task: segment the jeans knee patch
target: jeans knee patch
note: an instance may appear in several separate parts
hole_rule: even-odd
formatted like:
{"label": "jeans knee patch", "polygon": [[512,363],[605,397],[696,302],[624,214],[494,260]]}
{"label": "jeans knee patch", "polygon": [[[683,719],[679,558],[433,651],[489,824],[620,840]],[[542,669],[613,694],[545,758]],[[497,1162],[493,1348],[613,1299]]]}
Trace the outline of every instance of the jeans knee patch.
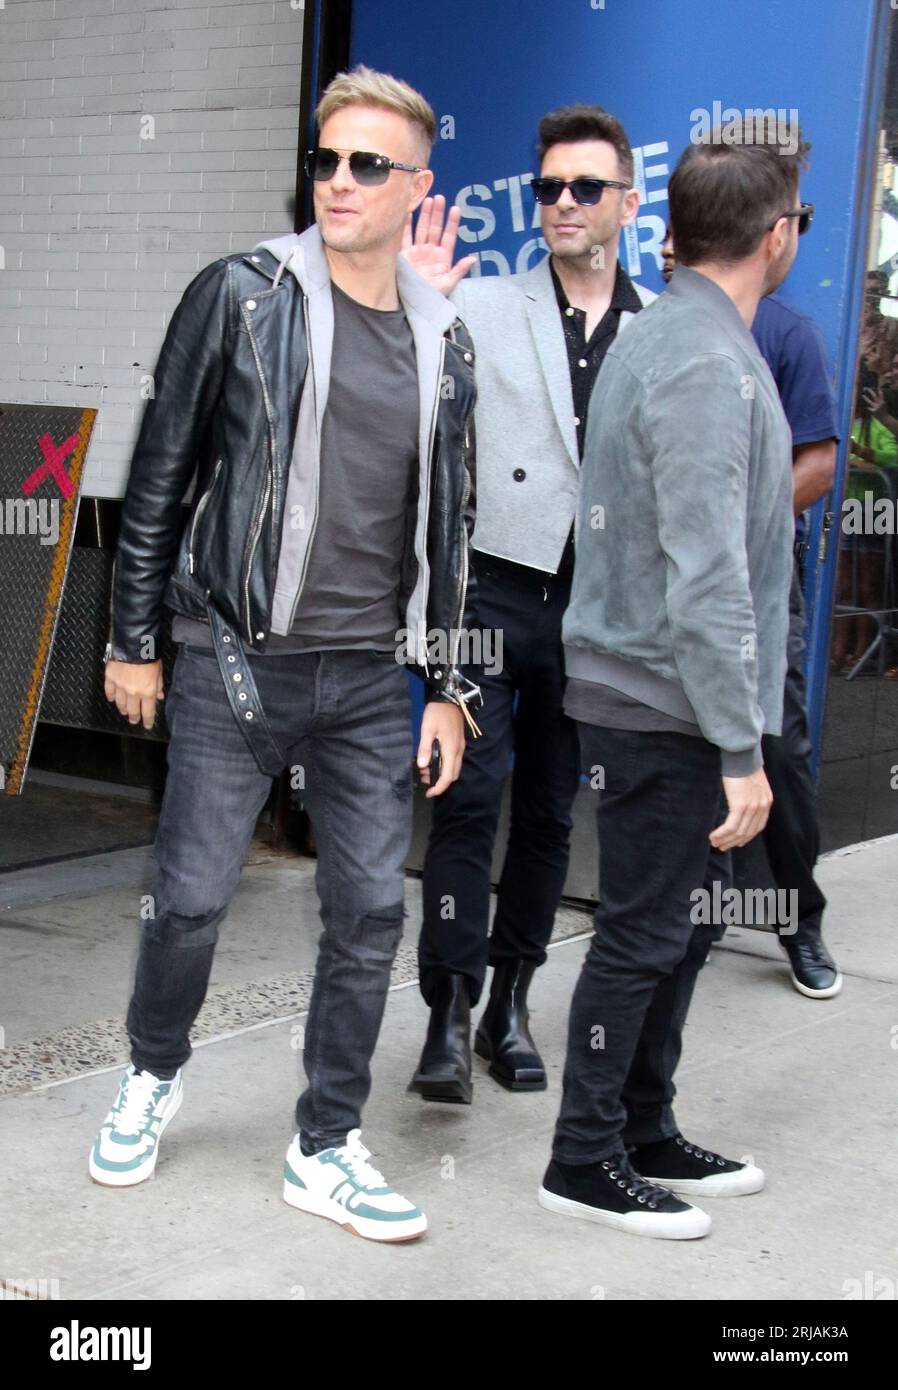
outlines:
{"label": "jeans knee patch", "polygon": [[404,917],[404,904],[400,902],[396,905],[367,912],[360,917],[356,937],[357,944],[362,948],[363,952],[379,957],[394,954],[402,933]]}
{"label": "jeans knee patch", "polygon": [[145,939],[155,945],[172,947],[176,949],[196,949],[216,945],[218,938],[218,926],[225,914],[226,909],[219,909],[211,914],[207,913],[199,916],[188,916],[172,913],[166,913],[145,923]]}
{"label": "jeans knee patch", "polygon": [[365,915],[364,922],[376,930],[391,931],[401,931],[405,913],[404,903],[400,901],[397,905],[369,912]]}

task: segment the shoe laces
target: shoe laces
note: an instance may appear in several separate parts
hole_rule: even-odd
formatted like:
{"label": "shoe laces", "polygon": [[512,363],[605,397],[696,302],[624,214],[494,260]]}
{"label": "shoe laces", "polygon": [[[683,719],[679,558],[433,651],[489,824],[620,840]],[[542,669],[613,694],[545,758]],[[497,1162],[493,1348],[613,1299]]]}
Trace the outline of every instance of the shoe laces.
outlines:
{"label": "shoe laces", "polygon": [[659,1201],[671,1195],[670,1190],[644,1178],[635,1171],[626,1155],[619,1155],[615,1158],[603,1161],[601,1166],[607,1173],[609,1179],[615,1182],[618,1187],[626,1189],[629,1196],[635,1197],[641,1205],[646,1205],[651,1209],[655,1209]]}
{"label": "shoe laces", "polygon": [[369,1150],[360,1141],[360,1130],[356,1129],[348,1133],[346,1145],[336,1151],[358,1182],[365,1188],[388,1187],[385,1177],[367,1161],[371,1155]]}
{"label": "shoe laces", "polygon": [[796,954],[805,963],[823,965],[833,968],[834,964],[825,944],[820,929],[804,926],[794,933],[787,935],[782,932],[778,933],[780,942],[788,955]]}
{"label": "shoe laces", "polygon": [[115,1113],[112,1126],[116,1133],[124,1135],[136,1135],[144,1128],[148,1114],[153,1104],[155,1091],[159,1084],[159,1078],[147,1072],[133,1073],[128,1080],[121,1108]]}
{"label": "shoe laces", "polygon": [[725,1166],[725,1161],[720,1155],[713,1151],[704,1150],[693,1144],[688,1143],[681,1135],[677,1135],[675,1138],[676,1145],[683,1148],[686,1153],[710,1164],[716,1164],[719,1166]]}

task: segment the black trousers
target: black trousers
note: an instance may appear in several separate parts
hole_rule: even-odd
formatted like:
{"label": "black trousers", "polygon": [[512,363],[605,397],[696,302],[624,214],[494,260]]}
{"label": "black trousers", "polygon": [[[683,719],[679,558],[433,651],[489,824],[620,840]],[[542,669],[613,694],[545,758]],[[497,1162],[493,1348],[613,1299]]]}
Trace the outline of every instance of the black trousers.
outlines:
{"label": "black trousers", "polygon": [[777,888],[796,891],[798,930],[819,928],[826,900],[814,877],[819,845],[815,789],[811,771],[812,748],[806,716],[806,684],[802,670],[805,612],[798,570],[796,565],[790,597],[790,622],[787,672],[784,691],[783,723],[781,736],[764,735],[762,739],[764,766],[773,796],[773,806],[763,834],[764,849]]}
{"label": "black trousers", "polygon": [[626,731],[579,724],[584,767],[602,767],[605,786],[598,795],[599,903],[595,913],[595,931],[574,993],[570,1013],[562,1102],[555,1132],[554,1157],[563,1163],[591,1163],[617,1154],[625,1145],[649,1143],[678,1133],[672,1106],[675,1093],[674,1074],[681,1054],[683,1030],[698,975],[713,941],[723,935],[719,925],[700,923],[694,894],[703,888],[712,893],[714,878],[729,887],[728,857],[711,851],[708,835],[722,821],[720,752],[705,740],[682,734]]}
{"label": "black trousers", "polygon": [[[468,742],[460,778],[433,804],[433,821],[423,871],[423,919],[419,945],[420,986],[426,1002],[431,1002],[435,972],[448,970],[465,976],[472,1003],[478,1002],[488,965],[512,958],[542,964],[567,873],[573,802],[578,788],[580,765],[576,723],[563,713],[564,671],[560,621],[570,598],[570,576],[555,576],[477,554],[478,624],[501,634],[500,670],[476,669],[469,674],[480,683],[485,703],[478,719],[484,735]],[[511,822],[491,936],[488,931],[491,867],[503,790],[512,757]]]}

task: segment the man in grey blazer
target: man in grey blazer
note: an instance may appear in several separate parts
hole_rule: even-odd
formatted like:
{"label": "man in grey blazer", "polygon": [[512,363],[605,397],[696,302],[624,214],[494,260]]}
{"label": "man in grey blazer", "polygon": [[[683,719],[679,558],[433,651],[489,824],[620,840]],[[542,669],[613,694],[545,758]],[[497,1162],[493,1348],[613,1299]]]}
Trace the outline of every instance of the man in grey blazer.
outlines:
{"label": "man in grey blazer", "polygon": [[[539,130],[540,176],[532,183],[550,256],[526,274],[461,281],[475,257],[451,265],[459,213],[453,208],[444,230],[442,199],[425,204],[413,241],[409,225],[404,252],[416,269],[452,297],[474,340],[477,389],[478,509],[473,541],[479,629],[496,631],[496,644],[476,674],[483,693],[482,736],[469,744],[460,778],[433,803],[433,826],[425,858],[419,963],[421,991],[431,1010],[427,1039],[411,1087],[430,1100],[471,1103],[470,1009],[479,999],[489,962],[494,968],[490,997],[474,1043],[496,1080],[511,1090],[545,1089],[546,1072],[528,1028],[527,991],[535,969],[542,964],[567,872],[572,805],[581,773],[576,725],[563,711],[562,616],[569,600],[573,558],[573,529],[589,397],[606,351],[620,329],[654,295],[635,287],[617,261],[621,229],[634,221],[638,206],[631,149],[621,123],[600,107],[574,105],[545,116]],[[492,861],[502,794],[512,757],[511,825],[490,936],[489,907]]]}

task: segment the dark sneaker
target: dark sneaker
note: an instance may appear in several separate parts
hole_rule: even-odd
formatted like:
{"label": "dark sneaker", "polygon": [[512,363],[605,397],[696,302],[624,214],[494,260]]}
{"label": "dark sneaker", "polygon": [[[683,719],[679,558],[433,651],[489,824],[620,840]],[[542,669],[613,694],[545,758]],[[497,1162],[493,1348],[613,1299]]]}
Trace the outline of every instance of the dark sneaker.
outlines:
{"label": "dark sneaker", "polygon": [[703,1211],[681,1201],[664,1187],[651,1183],[634,1171],[627,1156],[622,1154],[611,1159],[584,1165],[561,1164],[553,1159],[548,1166],[538,1196],[540,1205],[551,1211],[611,1226],[629,1233],[658,1238],[691,1239],[706,1235],[711,1228],[711,1218]]}
{"label": "dark sneaker", "polygon": [[801,929],[791,937],[780,933],[779,941],[790,961],[792,982],[797,991],[808,997],[817,998],[832,998],[841,991],[843,980],[836,964],[827,950],[819,930]]}
{"label": "dark sneaker", "polygon": [[685,1140],[681,1134],[668,1139],[635,1147],[628,1152],[629,1160],[645,1178],[685,1194],[711,1197],[747,1195],[761,1191],[765,1185],[765,1174],[751,1162],[729,1160],[712,1151],[700,1148]]}

